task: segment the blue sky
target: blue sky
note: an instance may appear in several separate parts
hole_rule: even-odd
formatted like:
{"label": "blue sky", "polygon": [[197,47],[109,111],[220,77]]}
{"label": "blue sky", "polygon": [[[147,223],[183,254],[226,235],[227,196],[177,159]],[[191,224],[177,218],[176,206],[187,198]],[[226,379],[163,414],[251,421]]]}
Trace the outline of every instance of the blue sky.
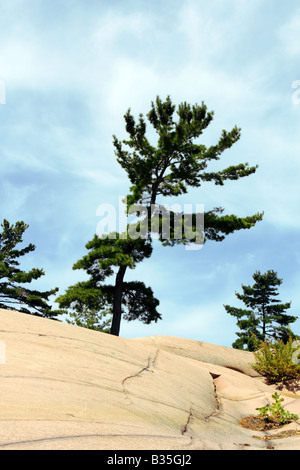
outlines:
{"label": "blue sky", "polygon": [[[217,206],[225,207],[225,213],[245,216],[265,211],[264,219],[253,229],[234,233],[221,243],[208,242],[200,251],[187,251],[182,247],[166,248],[156,245],[152,257],[127,274],[127,279],[143,280],[159,299],[163,320],[153,325],[122,321],[121,336],[173,335],[229,346],[236,338],[236,321],[225,312],[224,304],[239,305],[234,291],[241,291],[241,284],[251,285],[253,272],[274,269],[283,280],[279,299],[293,302],[289,313],[300,317],[300,220],[299,216],[300,136],[300,104],[293,99],[292,83],[300,78],[299,64],[300,48],[300,7],[297,1],[282,2],[278,0],[213,0],[209,2],[202,0],[122,0],[0,0],[0,78],[6,85],[6,104],[0,104],[0,139],[1,173],[0,197],[1,219],[7,218],[12,224],[21,219],[30,225],[24,240],[36,244],[36,250],[24,259],[24,267],[43,267],[46,273],[34,286],[44,289],[58,286],[62,294],[69,285],[84,278],[84,273],[72,270],[73,264],[86,253],[85,243],[93,237],[98,221],[96,210],[101,203],[117,204],[118,198],[128,192],[129,184],[126,174],[116,162],[112,141],[113,133],[120,139],[125,137],[123,116],[129,107],[134,115],[147,112],[156,96],[171,96],[173,102],[205,103],[216,115],[201,141],[208,146],[216,142],[223,128],[230,131],[235,124],[243,130],[240,141],[223,155],[219,168],[242,162],[260,166],[256,174],[236,182],[229,182],[222,188],[207,183],[174,203],[204,204],[205,211]],[[291,328],[300,335],[300,318]]]}

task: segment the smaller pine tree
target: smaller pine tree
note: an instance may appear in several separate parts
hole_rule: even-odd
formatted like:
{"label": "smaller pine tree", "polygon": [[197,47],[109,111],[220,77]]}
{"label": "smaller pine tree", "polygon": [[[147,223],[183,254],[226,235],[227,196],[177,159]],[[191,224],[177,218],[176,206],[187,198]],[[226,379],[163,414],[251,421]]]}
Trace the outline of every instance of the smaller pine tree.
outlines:
{"label": "smaller pine tree", "polygon": [[291,330],[289,325],[297,320],[298,317],[288,315],[285,313],[291,306],[291,302],[281,303],[276,297],[279,295],[277,291],[279,286],[282,284],[282,279],[279,279],[276,272],[272,270],[269,270],[264,274],[258,271],[254,272],[253,278],[255,282],[252,286],[246,286],[242,285],[243,294],[235,293],[236,297],[244,303],[246,307],[245,309],[224,305],[225,311],[238,319],[237,324],[241,331],[237,333],[238,339],[231,345],[237,349],[245,349],[250,351],[254,351],[258,342],[270,340],[283,341],[285,344],[290,338],[295,338],[294,334]]}
{"label": "smaller pine tree", "polygon": [[50,296],[56,294],[58,288],[43,292],[37,290],[29,289],[26,285],[46,274],[42,269],[33,268],[27,272],[20,269],[20,265],[19,258],[35,250],[35,246],[31,244],[20,249],[15,248],[18,244],[22,243],[24,233],[29,226],[22,221],[17,222],[12,226],[5,218],[1,225],[2,229],[0,233],[0,308],[13,310],[25,313],[37,315],[50,318],[62,313],[60,310],[52,310],[52,307],[47,303]]}
{"label": "smaller pine tree", "polygon": [[[154,296],[152,289],[140,281],[123,282],[126,268],[132,269],[145,258],[149,258],[152,252],[151,242],[147,239],[140,239],[134,240],[121,238],[119,234],[115,232],[114,237],[110,238],[105,236],[101,237],[95,235],[93,239],[86,244],[88,254],[74,264],[73,270],[84,269],[89,276],[88,281],[82,281],[68,288],[64,295],[59,296],[56,300],[61,308],[71,315],[77,325],[89,327],[93,323],[101,323],[103,315],[110,311],[112,315],[110,333],[118,337],[122,317],[128,321],[139,320],[146,324],[160,320],[162,315],[156,310],[160,303]],[[116,279],[114,284],[107,283],[113,274],[117,270]],[[105,323],[105,330],[109,327]],[[97,329],[103,331],[102,327]]]}

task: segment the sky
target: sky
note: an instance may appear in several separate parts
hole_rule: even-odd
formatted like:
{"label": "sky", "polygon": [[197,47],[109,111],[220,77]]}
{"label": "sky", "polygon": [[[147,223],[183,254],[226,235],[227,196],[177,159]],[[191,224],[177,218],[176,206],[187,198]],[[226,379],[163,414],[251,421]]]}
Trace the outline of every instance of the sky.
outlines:
{"label": "sky", "polygon": [[11,224],[21,219],[29,225],[23,243],[35,243],[36,249],[21,260],[24,268],[44,268],[45,275],[30,286],[46,290],[58,286],[60,295],[71,285],[86,278],[84,272],[72,270],[73,264],[88,252],[84,246],[94,235],[100,219],[96,209],[103,204],[118,206],[119,197],[127,195],[130,185],[127,175],[117,162],[114,154],[113,137],[126,138],[123,116],[130,107],[133,115],[146,114],[157,95],[164,99],[169,95],[175,105],[185,101],[194,104],[204,102],[209,110],[214,111],[214,119],[201,138],[203,145],[215,145],[223,129],[230,131],[236,124],[241,130],[241,138],[233,147],[225,152],[215,169],[223,169],[230,165],[248,162],[250,166],[260,165],[254,175],[227,183],[222,187],[206,183],[173,203],[204,204],[205,211],[222,205],[225,214],[235,214],[242,217],[264,211],[264,218],[253,229],[236,232],[220,243],[208,241],[201,250],[189,251],[182,247],[163,247],[156,243],[151,257],[126,274],[126,280],[140,280],[151,286],[160,303],[161,321],[150,325],[122,320],[120,336],[127,338],[160,335],[183,337],[230,347],[236,338],[236,319],[225,313],[224,304],[244,307],[234,294],[244,285],[252,285],[254,271],[275,270],[283,281],[279,289],[279,300],[293,303],[288,313],[299,317],[292,327],[293,332],[300,335],[300,191],[300,81],[300,7],[298,1],[260,0],[151,0],[4,0],[0,0],[0,153],[1,160],[0,220],[7,219]]}

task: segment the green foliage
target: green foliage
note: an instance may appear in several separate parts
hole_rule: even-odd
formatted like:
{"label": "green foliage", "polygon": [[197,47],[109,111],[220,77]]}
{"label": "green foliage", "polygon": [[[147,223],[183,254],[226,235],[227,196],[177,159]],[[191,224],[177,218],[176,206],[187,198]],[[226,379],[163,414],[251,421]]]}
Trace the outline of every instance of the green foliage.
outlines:
{"label": "green foliage", "polygon": [[254,351],[255,361],[256,361],[252,366],[258,373],[265,377],[269,384],[281,382],[285,382],[292,379],[300,377],[300,366],[295,358],[295,348],[291,337],[286,344],[282,341],[273,342],[269,341],[261,342],[260,348],[256,351]]}
{"label": "green foliage", "polygon": [[95,323],[99,323],[102,316],[102,312],[106,311],[105,299],[101,290],[94,281],[88,280],[90,281],[83,281],[69,287],[66,291],[64,295],[61,295],[54,301],[59,303],[60,308],[64,310],[64,313],[69,315],[78,325],[83,326],[87,324],[91,324],[90,318],[95,318]]}
{"label": "green foliage", "polygon": [[124,317],[125,320],[130,321],[137,319],[141,321],[145,324],[149,324],[154,321],[157,322],[161,318],[161,314],[157,312],[157,308],[159,305],[159,301],[155,298],[151,287],[146,287],[144,283],[140,281],[133,281],[123,283],[123,296],[122,301]]}
{"label": "green foliage", "polygon": [[[220,160],[221,154],[240,139],[240,129],[235,126],[230,132],[223,130],[217,144],[209,147],[197,142],[197,140],[212,121],[214,113],[208,111],[205,103],[192,105],[185,102],[180,104],[177,109],[168,96],[164,102],[157,97],[146,117],[157,135],[157,142],[153,146],[146,136],[147,127],[145,118],[141,113],[137,123],[129,108],[124,117],[129,138],[121,141],[114,136],[114,144],[117,160],[127,173],[131,184],[128,200],[129,205],[136,203],[155,204],[158,196],[169,197],[177,196],[187,193],[188,187],[199,187],[202,183],[211,182],[217,185],[223,185],[228,180],[237,180],[255,173],[257,166],[249,167],[247,163],[232,165],[222,170],[213,172],[207,170],[209,163]],[[237,230],[248,229],[254,226],[258,221],[262,220],[263,214],[259,213],[244,218],[240,218],[234,215],[222,215],[224,209],[217,207],[205,213],[204,220],[205,239],[221,241],[229,234]],[[168,240],[160,238],[164,244],[180,243],[180,240],[174,241],[171,236]],[[181,243],[187,243],[183,236]]]}
{"label": "green foliage", "polygon": [[204,226],[205,240],[210,240],[220,242],[224,240],[226,236],[236,231],[241,230],[249,229],[255,226],[257,222],[261,221],[263,217],[263,213],[258,213],[252,216],[248,216],[243,218],[238,217],[233,214],[222,216],[224,209],[222,208],[216,208],[204,213]]}
{"label": "green foliage", "polygon": [[[197,141],[213,119],[213,112],[209,112],[204,104],[191,106],[185,102],[176,107],[168,96],[165,101],[157,97],[146,117],[140,114],[137,121],[129,109],[124,116],[128,138],[122,141],[113,136],[113,143],[117,160],[128,175],[131,185],[127,200],[128,205],[138,204],[143,206],[147,215],[146,236],[141,238],[129,236],[125,239],[118,234],[113,238],[94,237],[86,246],[91,252],[75,264],[73,269],[84,269],[90,277],[88,281],[69,288],[64,296],[57,299],[61,307],[72,308],[81,313],[83,308],[96,309],[100,312],[107,307],[112,309],[113,316],[111,333],[118,336],[122,314],[127,320],[139,319],[147,324],[162,318],[157,310],[158,300],[154,298],[152,290],[140,282],[125,283],[124,278],[127,269],[134,269],[137,264],[152,254],[152,235],[148,223],[151,218],[153,206],[157,204],[157,197],[177,197],[186,193],[189,187],[198,187],[205,182],[212,182],[217,185],[223,185],[228,180],[237,180],[255,173],[257,166],[250,167],[247,162],[230,166],[219,171],[206,171],[209,163],[218,161],[223,153],[240,139],[240,129],[235,126],[230,132],[223,130],[217,144],[207,147]],[[262,213],[243,218],[232,215],[222,215],[223,208],[215,208],[204,214],[204,239],[202,231],[197,239],[198,244],[207,239],[221,241],[236,230],[249,229],[262,219]],[[159,231],[162,225],[158,223],[159,240],[165,245],[188,244],[190,239],[185,232],[181,238],[177,238],[173,226],[175,214],[170,212],[170,226],[166,236]],[[156,143],[152,143],[148,140],[146,118],[156,134]],[[197,233],[197,214],[193,213],[191,217],[192,225],[188,230],[193,233]],[[105,280],[114,275],[115,279],[114,285],[107,284]]]}
{"label": "green foliage", "polygon": [[[211,122],[213,118],[213,112],[208,112],[205,104],[191,106],[185,102],[178,106],[177,119],[174,119],[176,107],[168,96],[164,102],[158,96],[152,104],[151,109],[147,115],[148,120],[156,132],[158,138],[156,146],[151,145],[146,136],[146,123],[144,117],[141,113],[137,124],[130,110],[125,114],[126,130],[130,138],[121,142],[114,136],[114,144],[118,161],[127,172],[133,187],[131,188],[135,202],[138,202],[146,192],[152,203],[158,194],[165,196],[176,196],[187,192],[187,186],[198,187],[204,181],[213,181],[219,185],[223,185],[226,179],[237,179],[255,172],[257,166],[249,168],[247,163],[229,167],[225,170],[213,173],[205,171],[209,161],[219,160],[221,154],[240,139],[240,130],[236,126],[229,132],[223,131],[218,144],[207,148],[202,144],[196,144],[195,139],[201,135]],[[122,144],[127,145],[133,152],[125,151]]]}
{"label": "green foliage", "polygon": [[298,415],[291,413],[284,409],[281,403],[285,400],[276,392],[271,396],[275,401],[271,405],[267,404],[266,406],[260,408],[256,408],[260,413],[260,415],[266,423],[270,422],[276,425],[277,423],[283,425],[288,423],[299,418]]}
{"label": "green foliage", "polygon": [[[117,288],[122,287],[120,300],[121,312],[126,320],[131,321],[137,319],[146,324],[157,321],[162,318],[157,309],[159,302],[154,296],[151,288],[145,286],[144,282],[131,281],[111,284],[107,281],[115,274],[114,269],[134,269],[137,263],[150,256],[152,252],[151,241],[142,239],[133,240],[120,238],[119,234],[114,234],[116,239],[96,236],[85,245],[89,253],[74,264],[73,270],[84,269],[89,276],[89,280],[81,282],[69,287],[64,295],[59,296],[56,300],[61,308],[66,310],[72,318],[76,319],[78,325],[85,326],[100,322],[100,328],[102,332],[102,316],[113,311]],[[104,324],[105,329],[112,323],[110,318],[109,324]]]}
{"label": "green foliage", "polygon": [[117,233],[107,236],[100,237],[95,235],[92,240],[87,243],[86,247],[89,253],[80,260],[74,264],[74,269],[84,269],[97,281],[102,281],[113,274],[113,267],[125,267],[133,270],[140,261],[151,256],[152,252],[152,246],[149,240],[141,239],[133,240],[129,238],[123,238]]}
{"label": "green foliage", "polygon": [[74,311],[69,313],[70,319],[67,319],[66,322],[77,326],[98,331],[105,333],[109,333],[112,319],[112,315],[110,309],[103,310],[99,313],[98,309],[93,309],[83,306],[81,311]]}
{"label": "green foliage", "polygon": [[267,339],[280,339],[286,343],[290,337],[296,338],[291,330],[289,325],[297,320],[296,316],[288,315],[284,312],[291,307],[291,302],[283,303],[276,299],[278,295],[277,288],[282,284],[282,280],[277,277],[277,272],[270,270],[263,274],[258,271],[254,273],[253,278],[255,282],[253,286],[246,286],[242,285],[243,293],[236,293],[236,297],[244,303],[246,308],[238,308],[227,305],[224,305],[225,311],[238,319],[237,324],[241,331],[237,333],[238,339],[233,343],[233,347],[239,349],[255,350],[253,339],[255,336],[256,340],[263,341]]}
{"label": "green foliage", "polygon": [[47,303],[50,296],[56,294],[58,288],[43,292],[36,290],[29,289],[26,285],[39,278],[45,274],[42,269],[33,268],[27,272],[20,269],[20,265],[19,258],[35,250],[35,246],[31,244],[20,249],[15,248],[18,244],[22,243],[24,233],[29,226],[22,221],[17,222],[12,226],[5,218],[1,225],[2,231],[0,234],[0,308],[15,310],[26,313],[45,316],[43,317],[52,317],[62,313],[57,310],[53,311],[51,306]]}

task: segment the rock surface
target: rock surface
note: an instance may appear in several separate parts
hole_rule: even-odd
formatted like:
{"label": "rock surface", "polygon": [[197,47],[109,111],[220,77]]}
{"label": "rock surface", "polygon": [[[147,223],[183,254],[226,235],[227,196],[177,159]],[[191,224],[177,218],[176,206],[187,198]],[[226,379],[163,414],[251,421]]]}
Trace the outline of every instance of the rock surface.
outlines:
{"label": "rock surface", "polygon": [[[133,339],[120,338],[46,319],[0,309],[0,450],[73,450],[209,450],[300,449],[300,436],[287,433],[282,437],[282,430],[300,429],[300,421],[285,426],[281,429],[266,432],[247,429],[240,426],[239,421],[244,416],[257,413],[256,409],[271,401],[276,386],[267,386],[250,365],[255,360],[251,353],[197,341],[180,338],[161,336]],[[300,395],[282,390],[284,407],[293,413],[300,414]]]}

